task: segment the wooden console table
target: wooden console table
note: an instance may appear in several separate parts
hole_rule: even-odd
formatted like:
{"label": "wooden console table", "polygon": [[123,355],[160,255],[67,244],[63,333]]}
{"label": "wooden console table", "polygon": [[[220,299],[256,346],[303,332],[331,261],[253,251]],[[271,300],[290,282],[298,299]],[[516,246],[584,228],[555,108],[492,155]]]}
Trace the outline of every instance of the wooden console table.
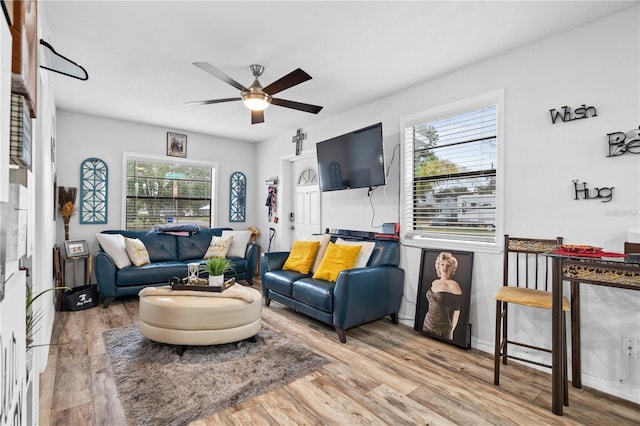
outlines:
{"label": "wooden console table", "polygon": [[577,388],[581,388],[580,321],[580,284],[589,284],[622,288],[634,290],[640,290],[640,260],[633,260],[628,257],[612,258],[593,258],[550,253],[546,253],[553,261],[553,280],[552,289],[553,295],[552,318],[552,412],[557,415],[563,415],[563,384],[564,380],[563,359],[563,351],[565,347],[562,343],[563,336],[562,319],[562,281],[569,281],[571,285],[571,328],[572,350],[572,385]]}

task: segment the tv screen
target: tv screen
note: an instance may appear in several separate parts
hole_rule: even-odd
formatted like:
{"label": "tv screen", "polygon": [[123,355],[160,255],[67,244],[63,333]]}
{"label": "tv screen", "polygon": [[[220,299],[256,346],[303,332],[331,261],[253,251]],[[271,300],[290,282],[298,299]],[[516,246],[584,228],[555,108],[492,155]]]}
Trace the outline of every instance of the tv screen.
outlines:
{"label": "tv screen", "polygon": [[316,144],[320,190],[324,192],[330,191],[379,186],[385,184],[384,160],[383,149],[382,124],[378,123],[374,125],[323,141]]}

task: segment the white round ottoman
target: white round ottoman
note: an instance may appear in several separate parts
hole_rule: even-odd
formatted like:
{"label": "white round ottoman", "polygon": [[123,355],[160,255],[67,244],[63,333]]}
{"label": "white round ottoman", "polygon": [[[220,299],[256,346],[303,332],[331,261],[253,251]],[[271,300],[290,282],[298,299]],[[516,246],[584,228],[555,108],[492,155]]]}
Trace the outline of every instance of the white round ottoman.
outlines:
{"label": "white round ottoman", "polygon": [[139,292],[139,327],[142,335],[154,341],[178,346],[177,350],[181,355],[185,345],[212,345],[234,342],[255,337],[261,328],[261,293],[254,289],[236,284],[222,293],[184,290],[173,290],[169,287],[148,287]]}

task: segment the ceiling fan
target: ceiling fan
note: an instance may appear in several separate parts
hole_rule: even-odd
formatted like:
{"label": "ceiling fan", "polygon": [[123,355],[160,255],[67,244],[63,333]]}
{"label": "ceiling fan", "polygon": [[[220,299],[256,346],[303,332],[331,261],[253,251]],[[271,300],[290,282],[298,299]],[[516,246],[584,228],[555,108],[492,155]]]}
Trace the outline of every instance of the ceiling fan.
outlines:
{"label": "ceiling fan", "polygon": [[227,98],[189,102],[186,105],[204,105],[242,100],[247,107],[251,110],[251,124],[264,123],[264,111],[270,104],[315,114],[319,113],[323,107],[309,104],[292,101],[273,97],[275,94],[313,78],[300,68],[295,70],[263,88],[258,79],[264,70],[263,66],[255,64],[249,66],[250,70],[255,79],[253,83],[247,88],[233,79],[217,68],[206,62],[194,62],[193,65],[234,87],[240,90],[241,97]]}

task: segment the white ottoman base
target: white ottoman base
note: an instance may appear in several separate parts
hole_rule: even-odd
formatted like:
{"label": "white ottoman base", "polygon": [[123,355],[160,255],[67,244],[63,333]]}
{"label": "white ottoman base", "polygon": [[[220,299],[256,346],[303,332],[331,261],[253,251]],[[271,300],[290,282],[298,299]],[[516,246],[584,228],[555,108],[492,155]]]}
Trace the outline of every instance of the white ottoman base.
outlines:
{"label": "white ottoman base", "polygon": [[140,296],[139,303],[139,327],[142,335],[154,341],[176,345],[186,345],[197,346],[223,344],[248,339],[255,336],[261,329],[262,298],[260,292],[254,289],[245,289],[255,292],[253,302],[249,303],[242,299],[227,297],[211,297],[191,295],[181,295],[177,290],[175,295],[152,295]]}

